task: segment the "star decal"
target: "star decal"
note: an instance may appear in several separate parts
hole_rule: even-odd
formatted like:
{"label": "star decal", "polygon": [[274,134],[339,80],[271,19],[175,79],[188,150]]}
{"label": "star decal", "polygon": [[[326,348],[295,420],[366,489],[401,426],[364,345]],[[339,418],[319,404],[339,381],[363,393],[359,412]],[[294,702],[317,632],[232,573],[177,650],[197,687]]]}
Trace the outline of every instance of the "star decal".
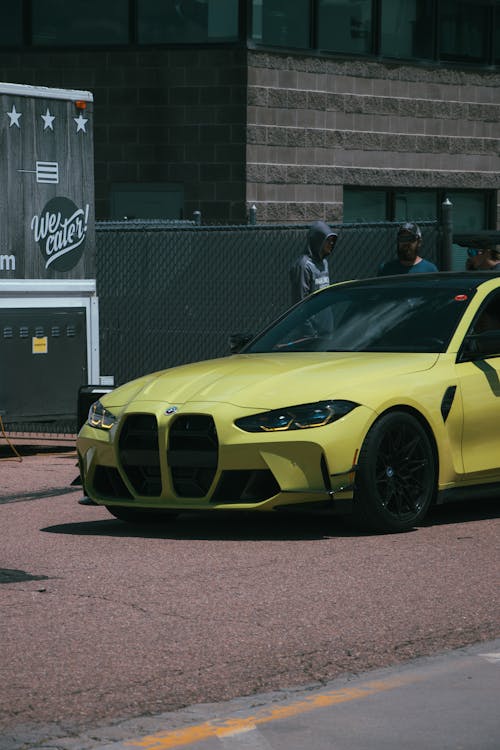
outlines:
{"label": "star decal", "polygon": [[22,115],[22,113],[18,113],[16,110],[15,105],[13,105],[12,108],[11,112],[7,112],[7,115],[10,119],[10,123],[9,127],[16,126],[20,129],[19,119]]}
{"label": "star decal", "polygon": [[44,130],[49,129],[53,131],[53,122],[55,118],[56,117],[51,115],[49,110],[48,107],[45,115],[41,115],[41,117],[44,122]]}
{"label": "star decal", "polygon": [[88,118],[83,118],[83,114],[80,114],[78,118],[73,118],[75,122],[77,125],[77,133],[81,130],[86,133],[86,123],[88,122]]}

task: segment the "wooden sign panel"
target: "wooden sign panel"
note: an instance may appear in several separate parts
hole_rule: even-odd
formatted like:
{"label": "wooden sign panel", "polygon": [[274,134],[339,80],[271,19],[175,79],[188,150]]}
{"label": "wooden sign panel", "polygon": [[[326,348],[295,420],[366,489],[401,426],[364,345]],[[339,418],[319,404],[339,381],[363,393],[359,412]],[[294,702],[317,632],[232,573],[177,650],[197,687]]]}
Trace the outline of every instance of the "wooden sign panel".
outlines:
{"label": "wooden sign panel", "polygon": [[91,93],[0,83],[0,279],[76,279],[95,278],[94,182],[93,161],[93,101]]}

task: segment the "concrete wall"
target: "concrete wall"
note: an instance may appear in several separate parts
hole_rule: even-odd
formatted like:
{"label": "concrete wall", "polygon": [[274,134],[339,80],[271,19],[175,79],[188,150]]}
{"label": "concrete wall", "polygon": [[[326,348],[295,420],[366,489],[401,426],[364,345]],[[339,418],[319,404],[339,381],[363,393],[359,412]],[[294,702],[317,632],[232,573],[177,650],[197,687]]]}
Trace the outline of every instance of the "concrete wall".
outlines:
{"label": "concrete wall", "polygon": [[356,61],[342,62],[326,59],[253,52],[249,54],[247,147],[247,202],[257,206],[259,221],[302,221],[314,218],[342,221],[343,186],[378,186],[382,187],[500,189],[500,74],[491,72],[482,73]]}
{"label": "concrete wall", "polygon": [[251,205],[256,204],[259,222],[301,222],[319,218],[334,222],[342,220],[343,185],[420,188],[500,189],[500,73],[431,68],[356,60],[344,61],[301,55],[274,54],[237,48],[145,49],[132,48],[125,50],[35,50],[0,54],[0,81],[91,90],[94,94],[96,219],[110,218],[110,188],[115,183],[167,183],[184,187],[184,219],[200,209],[204,223],[244,223]]}

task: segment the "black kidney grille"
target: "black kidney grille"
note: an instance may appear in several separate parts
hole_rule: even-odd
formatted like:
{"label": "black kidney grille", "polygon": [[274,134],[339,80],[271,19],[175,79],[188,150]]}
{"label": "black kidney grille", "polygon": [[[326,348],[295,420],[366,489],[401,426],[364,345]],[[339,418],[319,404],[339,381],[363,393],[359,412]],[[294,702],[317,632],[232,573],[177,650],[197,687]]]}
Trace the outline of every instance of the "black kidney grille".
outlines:
{"label": "black kidney grille", "polygon": [[218,439],[214,421],[209,415],[180,415],[172,424],[170,429],[167,458],[171,473],[173,485],[176,492],[180,497],[203,497],[208,493],[216,472],[218,460]]}
{"label": "black kidney grille", "polygon": [[157,421],[153,415],[141,414],[127,416],[120,434],[119,443],[119,456],[121,465],[134,489],[139,495],[148,496],[160,496],[162,490],[160,466]]}

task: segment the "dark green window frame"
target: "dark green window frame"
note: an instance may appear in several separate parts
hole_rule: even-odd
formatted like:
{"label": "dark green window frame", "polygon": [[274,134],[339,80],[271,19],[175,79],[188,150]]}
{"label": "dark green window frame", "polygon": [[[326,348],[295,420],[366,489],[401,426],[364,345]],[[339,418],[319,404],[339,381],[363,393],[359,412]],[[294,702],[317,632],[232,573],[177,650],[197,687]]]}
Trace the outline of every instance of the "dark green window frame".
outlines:
{"label": "dark green window frame", "polygon": [[[478,226],[470,227],[457,227],[461,230],[471,229],[496,229],[496,190],[472,190],[468,189],[458,190],[392,187],[388,188],[381,187],[371,188],[345,186],[343,202],[344,206],[344,222],[373,221],[433,220],[441,215],[442,205],[446,198],[454,204],[461,201],[469,196],[482,199],[481,217],[477,217]],[[433,196],[433,206],[429,215],[415,215],[410,208],[407,214],[402,210],[402,198],[406,195],[410,197],[422,197]],[[384,215],[375,216],[371,215],[365,216],[360,212],[353,215],[349,207],[349,195],[354,196],[361,202],[364,198],[367,204],[372,202],[384,207]],[[375,195],[377,201],[372,201]]]}
{"label": "dark green window frame", "polygon": [[[496,0],[360,0],[355,15],[350,9],[355,8],[345,0],[310,0],[309,8],[302,11],[302,27],[310,27],[310,53],[335,56],[392,59],[438,63],[469,64],[482,67],[498,65],[500,58],[500,42],[496,30],[500,31],[500,3]],[[406,37],[399,46],[395,44],[396,26],[391,29],[392,41],[387,39],[390,11],[401,2],[401,11],[407,13],[409,22],[412,1],[414,28],[405,31]],[[249,45],[257,47],[281,48],[288,51],[299,50],[303,45],[293,45],[291,33],[287,44],[277,37],[273,44],[270,39],[258,38],[250,12],[249,19]],[[270,6],[281,0],[249,0],[251,8]],[[475,36],[461,50],[460,39],[468,40],[472,29]],[[331,27],[337,17],[338,26],[329,37],[327,29]],[[459,12],[451,12],[458,6]]]}
{"label": "dark green window frame", "polygon": [[[78,27],[65,36],[63,24],[48,23],[37,10],[45,0],[6,0],[0,35],[0,49],[40,47],[51,48],[99,47],[118,48],[153,46],[227,45],[280,50],[323,56],[415,61],[494,68],[500,65],[500,3],[496,0],[362,0],[354,5],[345,0],[233,0],[210,0],[214,5],[205,4],[203,0],[186,0],[186,26],[176,26],[167,19],[171,0],[153,0],[123,0],[123,9],[116,10],[121,0],[98,3],[104,15],[100,24],[98,12],[90,14],[93,20],[79,37]],[[85,23],[88,16],[88,4],[77,0],[51,0],[71,18],[71,8],[86,8]],[[401,10],[403,22],[400,31],[392,12],[394,8]],[[337,17],[339,28],[328,32]],[[218,4],[228,2],[224,15]],[[141,10],[149,10],[149,17],[141,16]],[[155,18],[159,19],[159,29],[155,27]]]}

